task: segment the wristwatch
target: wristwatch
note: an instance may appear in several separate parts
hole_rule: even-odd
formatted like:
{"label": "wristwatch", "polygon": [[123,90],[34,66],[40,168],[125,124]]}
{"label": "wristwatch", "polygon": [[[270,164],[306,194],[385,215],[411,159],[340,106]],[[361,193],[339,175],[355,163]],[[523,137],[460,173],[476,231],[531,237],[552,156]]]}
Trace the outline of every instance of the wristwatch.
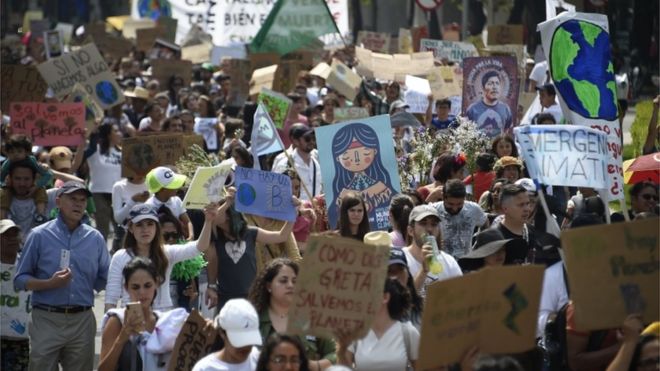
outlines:
{"label": "wristwatch", "polygon": [[218,287],[217,284],[209,284],[208,287],[210,289],[212,289],[217,291]]}

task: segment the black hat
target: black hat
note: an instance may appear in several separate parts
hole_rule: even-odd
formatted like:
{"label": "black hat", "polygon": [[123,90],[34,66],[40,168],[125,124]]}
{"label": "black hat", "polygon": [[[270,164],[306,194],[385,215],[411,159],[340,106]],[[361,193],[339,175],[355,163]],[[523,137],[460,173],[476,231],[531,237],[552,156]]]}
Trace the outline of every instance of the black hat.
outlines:
{"label": "black hat", "polygon": [[313,133],[313,129],[304,124],[295,124],[293,125],[292,125],[289,131],[289,137],[293,139],[299,139],[306,135],[310,133]]}
{"label": "black hat", "polygon": [[84,184],[76,181],[68,181],[63,184],[61,188],[58,189],[57,193],[57,197],[59,197],[63,195],[64,194],[70,194],[81,190],[85,191],[87,197],[91,197],[92,195],[90,191],[88,190]]}
{"label": "black hat", "polygon": [[[502,233],[498,228],[494,227],[482,231],[475,236],[476,240],[470,252],[457,261],[462,270],[467,271],[473,271],[484,267],[484,258],[493,254],[503,248],[506,248],[506,257],[505,264],[524,259],[527,254],[526,249],[526,243],[516,243],[517,239],[506,239]],[[525,242],[521,238],[520,241]]]}
{"label": "black hat", "polygon": [[536,90],[540,91],[544,91],[551,95],[556,95],[556,91],[554,85],[549,83],[547,84],[546,84],[536,87]]}
{"label": "black hat", "polygon": [[405,255],[405,254],[401,248],[393,247],[392,247],[390,251],[390,254],[389,261],[388,265],[400,264],[406,266],[407,268],[407,259]]}

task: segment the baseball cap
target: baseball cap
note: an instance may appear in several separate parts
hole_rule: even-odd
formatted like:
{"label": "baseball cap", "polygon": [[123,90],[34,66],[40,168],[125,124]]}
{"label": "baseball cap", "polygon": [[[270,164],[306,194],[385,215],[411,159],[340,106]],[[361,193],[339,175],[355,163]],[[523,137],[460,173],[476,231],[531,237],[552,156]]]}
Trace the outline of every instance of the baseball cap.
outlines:
{"label": "baseball cap", "polygon": [[85,191],[87,197],[91,197],[91,193],[86,187],[84,184],[76,181],[67,181],[69,182],[65,182],[58,190],[57,193],[57,197],[61,197],[59,196],[66,194],[70,194],[79,191]]}
{"label": "baseball cap", "polygon": [[414,207],[411,212],[409,218],[409,223],[421,221],[423,219],[429,216],[433,216],[440,219],[440,217],[436,208],[430,205],[419,205]]}
{"label": "baseball cap", "polygon": [[308,134],[313,132],[314,130],[306,125],[304,124],[293,124],[289,131],[289,137],[293,139],[299,139]]}
{"label": "baseball cap", "polygon": [[403,101],[401,100],[395,100],[390,106],[389,111],[390,115],[396,109],[401,109],[410,108],[410,106]]}
{"label": "baseball cap", "polygon": [[250,302],[244,299],[231,299],[223,307],[215,320],[216,326],[226,331],[228,339],[232,346],[239,348],[251,345],[262,346],[262,340],[259,328],[259,318],[255,309]]}
{"label": "baseball cap", "polygon": [[153,169],[146,175],[146,183],[150,193],[155,193],[164,188],[174,190],[182,188],[187,178],[186,175],[178,174],[166,167],[161,166]]}
{"label": "baseball cap", "polygon": [[13,228],[20,230],[20,227],[13,222],[13,220],[9,219],[3,219],[1,220],[0,221],[0,234],[2,234],[9,230]]}
{"label": "baseball cap", "polygon": [[519,185],[523,187],[527,192],[536,194],[537,193],[536,186],[531,178],[521,178],[514,183],[517,185]]}
{"label": "baseball cap", "polygon": [[549,84],[546,84],[536,87],[536,90],[540,91],[544,91],[552,95],[556,95],[556,91],[554,86],[555,85],[547,83]]}
{"label": "baseball cap", "polygon": [[155,209],[151,205],[143,204],[137,204],[130,209],[128,219],[134,224],[146,219],[150,219],[158,222],[159,220],[158,215]]}
{"label": "baseball cap", "polygon": [[406,266],[407,266],[407,259],[402,249],[400,248],[393,247],[390,251],[389,261],[388,265],[400,264]]}
{"label": "baseball cap", "polygon": [[72,165],[72,160],[73,156],[72,152],[68,147],[62,146],[58,146],[51,149],[49,153],[49,158],[53,166],[56,170],[63,169],[70,169]]}

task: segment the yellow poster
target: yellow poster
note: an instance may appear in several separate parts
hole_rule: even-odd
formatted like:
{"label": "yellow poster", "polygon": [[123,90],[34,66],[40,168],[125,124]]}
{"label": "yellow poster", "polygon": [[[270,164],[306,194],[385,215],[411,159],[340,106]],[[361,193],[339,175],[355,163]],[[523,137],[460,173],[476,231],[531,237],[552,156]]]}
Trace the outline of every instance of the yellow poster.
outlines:
{"label": "yellow poster", "polygon": [[199,167],[196,171],[188,190],[184,198],[183,203],[184,207],[188,209],[202,209],[211,202],[219,202],[224,195],[224,187],[227,177],[232,173],[231,165],[220,165],[212,167]]}

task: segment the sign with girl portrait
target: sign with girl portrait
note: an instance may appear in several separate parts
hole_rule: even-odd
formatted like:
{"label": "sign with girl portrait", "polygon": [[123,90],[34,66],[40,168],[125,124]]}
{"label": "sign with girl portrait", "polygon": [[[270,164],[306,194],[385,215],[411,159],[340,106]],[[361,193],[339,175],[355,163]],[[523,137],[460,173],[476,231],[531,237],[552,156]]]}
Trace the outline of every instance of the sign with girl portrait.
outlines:
{"label": "sign with girl portrait", "polygon": [[477,127],[489,137],[492,138],[504,132],[511,132],[517,120],[519,85],[520,87],[516,58],[512,56],[491,56],[489,57],[468,57],[463,60],[463,90],[462,109],[466,117],[477,124]]}
{"label": "sign with girl portrait", "polygon": [[339,217],[339,206],[341,197],[347,193],[356,192],[362,196],[366,204],[368,217],[371,230],[386,230],[389,226],[389,206],[391,198],[401,191],[394,149],[390,119],[387,114],[373,117],[355,120],[344,123],[315,128],[317,138],[325,138],[317,142],[329,222],[331,228],[336,228]]}

